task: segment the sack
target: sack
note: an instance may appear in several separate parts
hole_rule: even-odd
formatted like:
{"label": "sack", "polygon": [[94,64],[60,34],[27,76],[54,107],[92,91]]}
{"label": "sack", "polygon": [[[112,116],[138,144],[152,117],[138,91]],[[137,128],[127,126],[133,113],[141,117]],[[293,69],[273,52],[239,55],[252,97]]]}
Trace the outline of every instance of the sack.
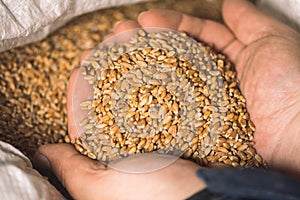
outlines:
{"label": "sack", "polygon": [[45,38],[48,34],[67,23],[70,20],[76,16],[97,10],[113,6],[117,6],[125,4],[140,2],[146,0],[90,0],[86,1],[78,0],[28,0],[12,1],[9,0],[5,1],[0,1],[0,52],[8,49]]}

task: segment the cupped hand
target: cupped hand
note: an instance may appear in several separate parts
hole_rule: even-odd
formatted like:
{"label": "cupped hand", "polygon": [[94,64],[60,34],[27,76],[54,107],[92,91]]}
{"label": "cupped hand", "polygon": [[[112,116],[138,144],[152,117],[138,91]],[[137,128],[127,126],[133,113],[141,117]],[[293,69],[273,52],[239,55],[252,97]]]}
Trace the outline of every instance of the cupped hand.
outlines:
{"label": "cupped hand", "polygon": [[[300,125],[300,38],[299,34],[290,28],[257,11],[253,5],[244,0],[224,0],[222,12],[225,24],[221,24],[213,21],[192,17],[178,12],[163,10],[153,10],[142,13],[139,17],[138,23],[131,21],[122,22],[116,26],[113,34],[139,27],[161,27],[184,31],[198,40],[211,44],[219,51],[227,55],[236,67],[241,89],[247,100],[247,108],[256,126],[255,139],[257,150],[268,163],[271,168],[300,175]],[[195,170],[199,167],[189,161],[179,160],[166,168],[147,174],[130,174],[106,168],[101,164],[79,154],[69,145],[56,144],[41,147],[39,151],[49,159],[51,168],[66,187],[73,197],[77,199],[93,199],[100,198],[117,199],[150,198],[159,197],[164,199],[171,198],[183,198],[204,187],[204,183],[195,177]],[[72,138],[77,135],[74,125],[73,110],[68,108],[69,124],[69,132]],[[79,71],[75,71],[71,78],[68,99],[69,108],[72,91],[84,88],[74,88],[74,81]]]}
{"label": "cupped hand", "polygon": [[142,13],[139,17],[139,22],[142,27],[164,27],[184,31],[200,41],[212,44],[217,50],[227,55],[235,65],[237,71],[241,89],[247,101],[247,108],[256,127],[255,137],[256,147],[258,151],[271,167],[289,173],[297,173],[300,177],[300,145],[300,36],[297,32],[285,25],[259,12],[253,5],[248,2],[240,0],[224,0],[222,13],[225,25],[213,21],[196,18],[172,11],[158,10],[150,11]]}
{"label": "cupped hand", "polygon": [[[137,199],[185,199],[204,188],[206,184],[196,177],[196,172],[199,168],[199,166],[189,161],[179,159],[172,164],[164,168],[147,173],[129,173],[109,168],[97,161],[89,159],[89,158],[80,154],[69,144],[53,144],[44,146],[39,149],[40,153],[48,158],[50,164],[50,168],[66,188],[73,198],[79,200],[108,199],[128,199],[132,200]],[[160,158],[153,157],[152,159],[137,160],[137,162],[147,162],[151,164],[154,162],[161,162]]]}
{"label": "cupped hand", "polygon": [[[165,162],[167,158],[163,158],[155,156],[136,158],[132,161],[123,160],[117,164],[124,166],[131,165],[134,161],[136,166],[140,166],[140,162],[145,166],[149,166],[150,171],[136,173],[117,170],[106,166],[100,162],[91,159],[78,153],[71,145],[65,144],[53,144],[43,146],[39,148],[39,153],[47,157],[49,161],[50,168],[74,198],[87,200],[96,199],[165,199],[185,199],[198,191],[202,190],[205,186],[204,182],[196,176],[196,172],[200,167],[196,164],[187,160],[171,158],[169,161]],[[86,95],[90,95],[87,89],[88,85],[81,77],[79,69],[75,69],[69,81],[68,94],[68,101],[69,133],[71,138],[78,137],[78,128],[76,125],[74,114],[79,115],[78,110],[74,113],[73,104],[87,99]],[[116,25],[113,33],[104,38],[107,39],[115,34],[140,27],[136,21],[126,21]],[[78,90],[83,92],[74,98],[74,93],[78,94]],[[153,165],[159,166],[159,169],[154,168]],[[88,56],[88,51],[82,57]],[[118,167],[118,169],[123,169],[123,167]]]}

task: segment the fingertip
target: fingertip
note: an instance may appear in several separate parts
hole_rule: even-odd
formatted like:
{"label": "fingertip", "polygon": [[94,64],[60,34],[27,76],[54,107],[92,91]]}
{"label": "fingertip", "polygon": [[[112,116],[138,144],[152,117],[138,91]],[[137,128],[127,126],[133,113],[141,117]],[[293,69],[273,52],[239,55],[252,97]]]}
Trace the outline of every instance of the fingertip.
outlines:
{"label": "fingertip", "polygon": [[70,177],[70,173],[72,170],[72,165],[77,166],[71,162],[73,157],[79,154],[74,148],[72,145],[68,144],[48,144],[42,146],[38,148],[38,157],[48,161],[50,163],[48,164],[50,169],[61,182],[64,186],[66,186],[66,182],[69,177]]}
{"label": "fingertip", "polygon": [[233,30],[236,28],[232,28],[234,26],[235,26],[239,25],[238,20],[239,22],[239,18],[243,16],[244,14],[249,12],[251,13],[255,13],[256,11],[255,6],[248,1],[242,0],[225,0],[223,1],[222,10],[222,15],[225,22],[227,24],[232,27],[230,28]]}
{"label": "fingertip", "polygon": [[164,28],[177,29],[182,17],[182,14],[178,12],[170,10],[162,9],[153,9],[151,10],[142,12],[138,17],[138,21],[141,26],[144,27],[160,27]]}
{"label": "fingertip", "polygon": [[123,20],[125,19],[121,20],[120,20],[115,23],[113,27],[113,32],[115,30],[118,25],[128,20]]}
{"label": "fingertip", "polygon": [[143,20],[145,13],[147,16],[147,12],[149,11],[144,11],[140,13],[137,18],[138,23],[140,24],[141,20]]}
{"label": "fingertip", "polygon": [[117,23],[114,28],[114,30],[113,28],[115,34],[126,31],[138,28],[140,28],[140,26],[136,21],[132,20],[125,20],[127,21],[122,21]]}
{"label": "fingertip", "polygon": [[[38,160],[42,160],[42,162],[47,163],[48,161],[47,167],[53,171],[58,177],[59,178],[61,178],[59,172],[61,167],[60,167],[63,162],[63,160],[66,160],[71,157],[79,154],[71,144],[47,144],[39,147],[37,151],[36,156]],[[47,160],[47,162],[43,161]]]}
{"label": "fingertip", "polygon": [[32,161],[34,168],[37,169],[44,175],[48,174],[51,170],[50,162],[49,162],[48,158],[44,155],[38,150],[34,155]]}

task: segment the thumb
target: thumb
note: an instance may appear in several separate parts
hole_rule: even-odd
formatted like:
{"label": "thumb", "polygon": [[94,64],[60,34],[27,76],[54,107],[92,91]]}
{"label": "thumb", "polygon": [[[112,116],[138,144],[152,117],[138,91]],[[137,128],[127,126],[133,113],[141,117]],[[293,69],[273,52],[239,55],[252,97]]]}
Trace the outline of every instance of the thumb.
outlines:
{"label": "thumb", "polygon": [[80,196],[85,193],[87,194],[89,190],[88,190],[87,186],[92,184],[95,179],[95,175],[98,174],[98,175],[106,172],[106,166],[98,161],[92,160],[82,155],[76,151],[72,145],[68,144],[51,144],[47,145],[41,146],[35,156],[34,163],[38,166],[45,168],[46,167],[51,170],[66,188],[71,195],[75,198]]}

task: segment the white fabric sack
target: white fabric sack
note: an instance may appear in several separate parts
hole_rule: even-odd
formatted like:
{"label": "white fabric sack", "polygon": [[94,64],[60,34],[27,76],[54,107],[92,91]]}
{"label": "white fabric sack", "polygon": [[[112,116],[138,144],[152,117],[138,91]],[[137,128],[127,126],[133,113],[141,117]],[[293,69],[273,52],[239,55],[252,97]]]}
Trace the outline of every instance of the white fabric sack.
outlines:
{"label": "white fabric sack", "polygon": [[43,39],[51,32],[60,27],[76,16],[104,8],[126,4],[140,2],[146,0],[87,0],[89,1],[81,0],[21,0],[17,1],[9,0],[0,0],[0,52],[21,45]]}
{"label": "white fabric sack", "polygon": [[286,24],[290,26],[299,32],[300,32],[300,0],[256,0],[256,4],[259,9],[264,12],[276,18]]}
{"label": "white fabric sack", "polygon": [[[50,33],[63,25],[76,16],[89,12],[104,8],[143,1],[146,0],[90,0],[86,1],[82,0],[21,0],[17,1],[7,0],[0,0],[0,52],[14,47],[19,46],[45,38]],[[300,0],[256,0],[256,4],[258,8],[293,27],[300,32]]]}
{"label": "white fabric sack", "polygon": [[0,141],[0,172],[1,176],[0,181],[0,199],[3,200],[58,200],[66,199],[47,181],[47,179],[41,176],[37,171],[33,169],[30,160],[23,154],[18,150],[9,144]]}

